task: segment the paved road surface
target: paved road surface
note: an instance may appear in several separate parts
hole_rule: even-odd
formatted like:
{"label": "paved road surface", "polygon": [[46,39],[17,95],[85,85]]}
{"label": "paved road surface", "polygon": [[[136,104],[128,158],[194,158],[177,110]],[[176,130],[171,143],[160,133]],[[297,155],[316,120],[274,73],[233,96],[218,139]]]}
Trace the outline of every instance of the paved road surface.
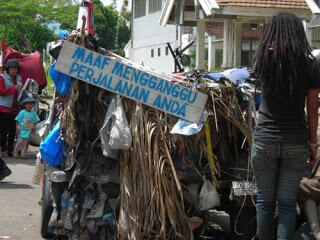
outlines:
{"label": "paved road surface", "polygon": [[40,240],[41,239],[39,232],[41,208],[38,202],[41,197],[41,186],[32,184],[32,177],[34,169],[35,158],[33,155],[31,159],[24,159],[24,160],[9,158],[5,159],[9,167],[14,173],[0,182],[0,239],[6,239],[2,236],[8,236],[10,240]]}

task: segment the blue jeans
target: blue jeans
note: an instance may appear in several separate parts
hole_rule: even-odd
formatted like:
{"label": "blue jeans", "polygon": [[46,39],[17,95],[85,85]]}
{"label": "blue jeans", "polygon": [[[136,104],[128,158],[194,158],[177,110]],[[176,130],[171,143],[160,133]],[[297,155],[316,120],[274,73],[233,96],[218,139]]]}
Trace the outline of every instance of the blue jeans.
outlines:
{"label": "blue jeans", "polygon": [[266,142],[256,139],[252,146],[251,153],[251,159],[257,185],[257,227],[259,240],[270,240],[274,239],[274,216],[276,201],[278,202],[279,216],[277,234],[277,240],[290,240],[295,232],[296,222],[296,201],[299,184],[307,166],[308,148],[307,143],[299,145],[295,144],[271,142]]}

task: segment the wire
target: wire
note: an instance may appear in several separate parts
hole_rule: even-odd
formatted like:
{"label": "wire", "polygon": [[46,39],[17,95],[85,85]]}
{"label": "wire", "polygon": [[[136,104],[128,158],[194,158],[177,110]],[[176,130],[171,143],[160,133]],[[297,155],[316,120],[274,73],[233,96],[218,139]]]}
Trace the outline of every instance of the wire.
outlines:
{"label": "wire", "polygon": [[[241,213],[244,207],[247,197],[247,195],[245,195],[245,196],[240,209],[237,215],[234,226],[234,231],[236,234],[241,236],[245,234],[242,233],[239,233],[237,229],[237,224]],[[249,183],[249,179],[251,166],[251,152],[250,150],[248,156],[247,173],[247,177],[246,182]],[[253,196],[251,193],[251,199],[255,207],[256,207],[256,204],[254,202]],[[257,235],[257,231],[255,235],[252,239],[254,239]],[[250,116],[249,115],[250,119],[252,118],[251,114]],[[251,105],[250,106],[251,108]],[[254,181],[254,178],[253,179]]]}

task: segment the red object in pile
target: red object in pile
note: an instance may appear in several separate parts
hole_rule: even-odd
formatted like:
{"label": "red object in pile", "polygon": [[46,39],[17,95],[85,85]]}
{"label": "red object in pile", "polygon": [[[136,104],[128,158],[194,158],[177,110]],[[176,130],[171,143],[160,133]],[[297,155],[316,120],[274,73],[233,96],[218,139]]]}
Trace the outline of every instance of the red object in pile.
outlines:
{"label": "red object in pile", "polygon": [[87,30],[88,34],[91,34],[92,36],[93,32],[93,20],[94,22],[93,18],[94,14],[93,16],[93,11],[94,7],[93,3],[89,2],[88,5],[88,10],[87,25]]}
{"label": "red object in pile", "polygon": [[27,79],[30,78],[35,80],[39,85],[40,89],[42,89],[47,85],[47,81],[44,69],[42,63],[41,57],[39,52],[35,52],[27,55],[21,53],[17,51],[12,48],[7,47],[3,39],[2,41],[2,62],[3,68],[2,66],[1,73],[2,71],[3,73],[6,62],[10,59],[17,59],[19,63],[21,68],[19,74],[22,78],[23,85]]}

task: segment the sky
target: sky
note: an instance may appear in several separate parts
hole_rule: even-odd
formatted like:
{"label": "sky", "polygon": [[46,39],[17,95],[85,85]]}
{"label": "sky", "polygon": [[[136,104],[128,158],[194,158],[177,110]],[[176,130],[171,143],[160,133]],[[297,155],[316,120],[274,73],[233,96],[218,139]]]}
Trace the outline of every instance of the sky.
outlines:
{"label": "sky", "polygon": [[[112,0],[101,0],[101,2],[105,5],[110,5],[112,2]],[[121,8],[123,0],[117,0],[117,9],[119,10]]]}

